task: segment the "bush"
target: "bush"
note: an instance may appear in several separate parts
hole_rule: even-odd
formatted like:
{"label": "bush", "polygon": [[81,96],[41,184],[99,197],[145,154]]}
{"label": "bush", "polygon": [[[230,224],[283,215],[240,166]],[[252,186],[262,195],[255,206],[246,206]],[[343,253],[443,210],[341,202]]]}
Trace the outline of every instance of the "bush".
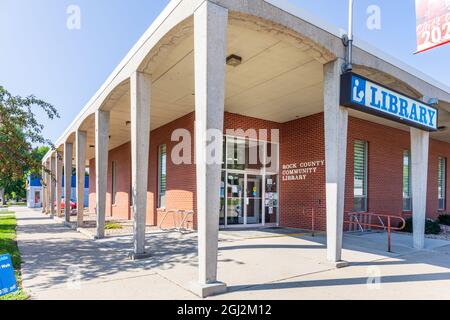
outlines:
{"label": "bush", "polygon": [[105,225],[105,230],[112,230],[123,229],[123,226],[121,224],[112,222],[106,222]]}
{"label": "bush", "polygon": [[[430,219],[426,219],[425,230],[425,234],[433,234],[435,235],[440,233],[441,232],[441,228],[438,222]],[[401,231],[412,233],[413,231],[413,220],[412,218],[408,218],[407,220],[406,218],[406,223],[405,228]]]}
{"label": "bush", "polygon": [[438,222],[441,224],[445,225],[450,226],[450,214],[443,214],[438,217]]}

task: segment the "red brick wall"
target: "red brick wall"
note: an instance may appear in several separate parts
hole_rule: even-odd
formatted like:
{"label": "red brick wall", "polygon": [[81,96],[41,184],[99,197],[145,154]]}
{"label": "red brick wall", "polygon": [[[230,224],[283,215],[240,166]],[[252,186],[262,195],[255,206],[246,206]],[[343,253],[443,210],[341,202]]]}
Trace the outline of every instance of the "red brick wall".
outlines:
{"label": "red brick wall", "polygon": [[[106,206],[106,211],[105,213],[107,217],[113,217],[119,219],[131,219],[130,200],[131,178],[131,143],[127,143],[109,152],[108,159]],[[95,201],[95,194],[96,190],[95,181],[96,174],[95,167],[95,159],[91,159],[89,162],[90,167],[89,190],[89,211],[94,213],[96,206]],[[117,176],[116,181],[116,200],[114,205],[112,202],[112,162],[116,161],[116,172]]]}
{"label": "red brick wall", "polygon": [[[173,209],[196,210],[196,168],[194,164],[190,164],[176,165],[172,162],[171,155],[173,147],[179,143],[178,141],[172,142],[171,137],[174,130],[182,128],[188,130],[194,138],[194,113],[191,113],[151,132],[150,145],[149,174],[149,181],[148,210],[147,221],[151,224],[156,225],[161,221],[164,210],[157,210],[157,204],[158,200],[157,195],[158,173],[158,147],[166,143],[167,158],[166,197],[166,209]],[[165,226],[173,226],[172,214],[167,218]],[[191,148],[192,157],[194,157],[194,147],[192,143]],[[196,225],[196,221],[190,220],[190,226]]]}
{"label": "red brick wall", "polygon": [[[282,181],[282,175],[280,177],[280,207],[281,211],[280,218],[280,225],[289,227],[311,229],[312,223],[311,211],[314,206],[315,209],[316,225],[319,229],[325,229],[326,224],[325,205],[325,167],[319,167],[317,173],[308,175],[306,180],[298,181]],[[280,174],[283,170],[283,165],[313,161],[325,160],[323,121],[323,114],[317,114],[312,116],[296,120],[283,124],[281,131],[280,160]]]}
{"label": "red brick wall", "polygon": [[381,214],[401,215],[403,206],[402,192],[403,184],[403,150],[410,150],[410,136],[408,132],[350,117],[349,122],[348,147],[347,153],[346,182],[346,195],[345,210],[349,211],[353,210],[353,174],[354,140],[362,140],[368,142],[368,209],[369,211]]}
{"label": "red brick wall", "polygon": [[[356,118],[350,117],[349,124],[346,175],[345,211],[353,211],[353,149],[355,140],[363,140],[368,142],[368,211],[381,214],[403,215],[402,191],[403,181],[403,150],[410,150],[410,133]],[[325,185],[325,167],[319,167],[316,175],[310,175],[305,181],[281,182],[280,204],[281,208],[280,222],[282,226],[305,228],[310,229],[312,224],[310,208],[315,208],[316,219],[315,226],[322,230],[326,230]],[[281,132],[281,165],[302,162],[325,159],[323,114],[318,114],[283,124]],[[430,139],[430,155],[429,160],[427,216],[431,218],[437,218],[438,196],[438,157],[442,156],[450,159],[450,144]],[[447,209],[450,203],[450,192],[447,178]],[[303,213],[303,206],[308,209]]]}
{"label": "red brick wall", "polygon": [[[368,169],[368,210],[376,213],[397,215],[408,214],[403,212],[402,196],[403,176],[403,150],[410,150],[410,136],[409,132],[396,129],[355,118],[350,118],[349,125],[349,142],[347,156],[346,210],[351,210],[353,206],[353,141],[357,139],[367,141],[369,154]],[[431,218],[437,218],[438,198],[438,157],[442,156],[450,159],[450,144],[431,139],[430,144],[429,159],[427,205],[427,216]],[[450,193],[447,186],[447,205],[448,207]]]}
{"label": "red brick wall", "polygon": [[436,218],[442,212],[438,212],[438,158],[443,157],[447,158],[446,196],[446,212],[450,212],[450,187],[449,180],[450,176],[448,175],[450,156],[450,147],[448,143],[443,142],[439,141],[431,140],[430,145],[429,169],[428,182],[428,190],[427,194],[428,198],[427,207],[427,211],[428,215],[432,218]]}
{"label": "red brick wall", "polygon": [[[130,207],[131,201],[130,197],[131,183],[131,144],[127,143],[113,150],[110,151],[108,161],[108,173],[107,200],[106,215],[112,217],[123,219],[131,219],[131,212]],[[116,197],[114,205],[112,202],[112,166],[113,160],[116,164]]]}
{"label": "red brick wall", "polygon": [[[257,135],[258,133],[258,138],[266,140],[271,141],[271,130],[275,129],[276,130],[281,130],[281,124],[274,122],[264,120],[255,118],[242,116],[237,114],[229,113],[225,113],[224,120],[224,125],[225,135],[227,129],[235,129],[233,130],[241,129],[245,132],[246,131],[252,129],[256,130]],[[267,136],[260,136],[259,130],[267,129]]]}
{"label": "red brick wall", "polygon": [[[157,182],[157,170],[151,168],[157,168],[157,151],[159,146],[163,144],[167,144],[167,182],[166,205],[168,210],[173,209],[196,210],[196,168],[194,164],[188,165],[174,165],[170,156],[172,149],[179,142],[171,142],[171,136],[173,131],[180,128],[188,129],[194,139],[195,114],[192,113],[179,119],[152,132],[151,137],[151,145],[149,171],[149,190],[151,194],[156,194]],[[224,118],[224,129],[241,129],[245,131],[249,129],[268,129],[278,129],[280,124],[255,118],[245,117],[235,114],[225,113]],[[149,210],[148,220],[159,224],[165,211],[156,209],[157,197],[152,197],[149,201],[148,212]],[[167,227],[173,226],[172,214],[169,214],[164,225]],[[189,222],[189,226],[196,228],[196,214],[194,218]],[[193,158],[195,155],[194,140],[193,140],[191,152]],[[268,137],[270,141],[270,131],[268,131]]]}
{"label": "red brick wall", "polygon": [[[353,144],[356,139],[367,141],[369,146],[368,174],[368,206],[370,212],[402,215],[402,180],[403,150],[410,149],[410,136],[408,132],[350,117],[349,125],[346,176],[345,211],[353,210]],[[171,159],[172,148],[179,142],[171,142],[172,131],[181,128],[187,129],[194,137],[194,112],[151,132],[150,144],[147,222],[150,226],[160,223],[164,211],[157,209],[157,171],[158,147],[165,143],[167,147],[167,182],[166,205],[167,209],[196,210],[195,180],[196,176],[194,164],[176,166]],[[280,173],[284,164],[325,160],[323,113],[282,124],[226,113],[224,121],[224,129],[268,129],[270,140],[270,129],[280,129]],[[304,181],[283,181],[280,174],[280,225],[290,227],[311,229],[311,213],[308,208],[315,207],[316,229],[325,230],[326,225],[325,202],[325,166],[319,166],[316,173],[308,175]],[[130,143],[110,151],[108,175],[107,215],[125,219],[131,217],[129,207],[130,173]],[[450,159],[450,151],[449,144],[430,140],[430,163],[428,183],[428,216],[435,217],[437,209],[437,169],[439,156],[444,156]],[[111,163],[115,159],[118,165],[117,202],[115,207],[111,206]],[[95,208],[95,163],[91,160],[89,208],[92,212]],[[172,216],[168,216],[166,226],[172,226]],[[196,217],[189,223],[196,228]],[[450,188],[447,188],[447,202],[450,198]],[[193,144],[190,153],[195,156]]]}

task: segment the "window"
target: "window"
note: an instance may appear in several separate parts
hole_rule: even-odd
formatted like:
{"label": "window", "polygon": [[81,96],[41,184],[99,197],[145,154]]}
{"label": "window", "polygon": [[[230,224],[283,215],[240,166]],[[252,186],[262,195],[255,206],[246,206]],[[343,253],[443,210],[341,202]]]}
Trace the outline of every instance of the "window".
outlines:
{"label": "window", "polygon": [[403,154],[403,211],[407,212],[408,211],[412,211],[412,207],[411,186],[411,156],[409,151],[404,151]]}
{"label": "window", "polygon": [[112,163],[112,204],[115,205],[116,203],[116,199],[117,189],[116,185],[117,171],[117,163],[118,162],[114,161]]}
{"label": "window", "polygon": [[247,162],[246,153],[246,148],[247,144],[245,139],[239,138],[229,137],[231,138],[227,138],[227,155],[226,161],[228,169],[239,170],[245,170]]}
{"label": "window", "polygon": [[166,150],[166,145],[161,145],[158,150],[158,208],[165,208],[166,203],[165,199],[166,195],[166,179],[167,161]]}
{"label": "window", "polygon": [[368,146],[367,142],[363,141],[355,141],[354,146],[354,210],[357,212],[367,212],[367,164]]}
{"label": "window", "polygon": [[226,168],[232,170],[239,170],[243,171],[248,170],[263,170],[265,166],[268,171],[274,172],[278,171],[278,145],[274,143],[270,143],[265,141],[259,141],[247,138],[235,137],[224,137],[224,160],[222,168],[225,169],[225,162],[226,164]]}
{"label": "window", "polygon": [[447,159],[443,157],[439,157],[438,162],[438,210],[445,210],[446,208],[446,169]]}

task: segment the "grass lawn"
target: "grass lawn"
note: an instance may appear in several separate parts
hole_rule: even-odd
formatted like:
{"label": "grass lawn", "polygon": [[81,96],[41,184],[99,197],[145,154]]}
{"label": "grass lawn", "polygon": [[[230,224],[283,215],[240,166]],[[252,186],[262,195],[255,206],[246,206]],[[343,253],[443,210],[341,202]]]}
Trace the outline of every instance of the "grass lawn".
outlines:
{"label": "grass lawn", "polygon": [[15,213],[12,211],[4,210],[4,211],[0,209],[0,215],[11,215]]}
{"label": "grass lawn", "polygon": [[26,206],[26,203],[24,202],[18,202],[14,203],[8,203],[8,206]]}
{"label": "grass lawn", "polygon": [[16,275],[16,278],[20,289],[14,293],[1,297],[0,296],[0,300],[27,300],[27,295],[21,288],[20,273],[21,259],[16,240],[16,218],[13,216],[0,216],[0,254],[9,253],[11,256]]}

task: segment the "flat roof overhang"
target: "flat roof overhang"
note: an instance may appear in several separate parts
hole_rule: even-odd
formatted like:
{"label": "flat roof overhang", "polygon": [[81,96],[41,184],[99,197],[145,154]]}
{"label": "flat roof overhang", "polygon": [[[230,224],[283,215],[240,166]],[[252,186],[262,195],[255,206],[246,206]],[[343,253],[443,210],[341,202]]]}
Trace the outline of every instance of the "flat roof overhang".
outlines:
{"label": "flat roof overhang", "polygon": [[[343,58],[345,53],[340,37],[343,32],[331,29],[292,9],[273,6],[272,1],[252,0],[210,0],[229,9],[228,53],[242,56],[242,64],[236,67],[227,66],[225,111],[282,123],[323,111],[323,65],[338,58]],[[152,25],[56,143],[59,149],[64,142],[74,142],[74,133],[77,129],[88,131],[88,146],[94,146],[94,114],[96,110],[111,110],[110,139],[110,150],[130,141],[130,129],[126,122],[130,120],[130,101],[129,76],[135,69],[152,75],[151,129],[155,129],[193,111],[195,107],[194,82],[193,11],[201,1],[187,0],[173,0]],[[408,95],[418,98],[424,96],[435,97],[440,100],[440,125],[450,126],[450,96],[448,88],[436,83],[412,69],[388,57],[384,57],[376,51],[372,51],[356,42],[354,58],[354,71]],[[351,110],[350,115],[404,130],[409,128],[404,125]],[[432,133],[432,138],[450,142],[450,134],[446,132]],[[94,147],[87,150],[87,159],[94,158]]]}

